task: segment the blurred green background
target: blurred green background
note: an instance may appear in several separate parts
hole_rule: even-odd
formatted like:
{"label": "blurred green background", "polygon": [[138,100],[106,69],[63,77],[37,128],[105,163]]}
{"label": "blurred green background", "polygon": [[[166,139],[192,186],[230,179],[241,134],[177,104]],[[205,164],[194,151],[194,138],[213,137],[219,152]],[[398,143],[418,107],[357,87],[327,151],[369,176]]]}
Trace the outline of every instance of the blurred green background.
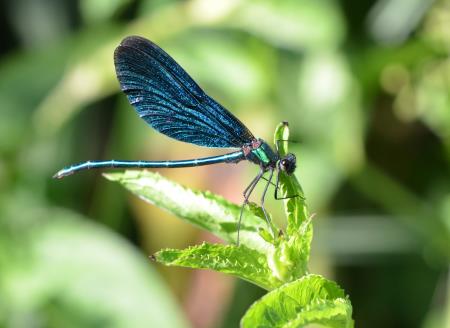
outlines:
{"label": "blurred green background", "polygon": [[[113,50],[125,35],[137,34],[151,39],[168,51],[209,93],[242,120],[256,135],[270,141],[277,122],[289,120],[293,139],[301,142],[291,146],[299,161],[297,172],[315,218],[315,233],[310,270],[337,281],[351,297],[357,327],[450,327],[450,98],[450,1],[422,0],[334,0],[262,0],[258,1],[228,0],[165,1],[159,0],[5,0],[0,3],[1,54],[0,66],[0,327],[236,327],[247,307],[265,292],[256,287],[213,272],[160,267],[148,260],[148,254],[165,247],[185,247],[205,240],[216,241],[213,237],[140,200],[92,170],[57,182],[50,177],[64,165],[90,159],[185,159],[221,153],[171,140],[150,129],[135,113],[120,90],[114,73]],[[252,165],[244,164],[161,171],[165,176],[191,187],[215,192],[240,203],[242,190],[258,170]],[[281,203],[269,200],[268,208],[283,225]]]}

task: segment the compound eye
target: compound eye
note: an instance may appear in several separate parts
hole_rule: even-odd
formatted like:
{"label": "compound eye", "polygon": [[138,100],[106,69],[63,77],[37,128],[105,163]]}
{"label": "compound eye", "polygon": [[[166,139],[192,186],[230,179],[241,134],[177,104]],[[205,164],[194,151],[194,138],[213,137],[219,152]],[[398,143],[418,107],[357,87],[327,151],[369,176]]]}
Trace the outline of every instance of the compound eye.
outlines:
{"label": "compound eye", "polygon": [[296,160],[294,155],[292,154],[287,154],[286,157],[280,160],[279,168],[283,171],[287,173],[289,175],[293,173],[295,169],[296,165]]}

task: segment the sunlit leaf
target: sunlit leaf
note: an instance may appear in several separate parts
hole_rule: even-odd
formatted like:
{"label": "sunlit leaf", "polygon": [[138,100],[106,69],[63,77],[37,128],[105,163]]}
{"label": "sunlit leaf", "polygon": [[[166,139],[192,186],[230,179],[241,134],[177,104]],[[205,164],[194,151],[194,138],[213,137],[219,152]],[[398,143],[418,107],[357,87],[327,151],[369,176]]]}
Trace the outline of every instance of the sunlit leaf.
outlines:
{"label": "sunlit leaf", "polygon": [[208,269],[233,275],[253,283],[265,289],[270,290],[281,285],[283,283],[271,274],[272,273],[267,264],[267,258],[264,254],[243,245],[237,246],[232,245],[210,244],[204,243],[200,245],[193,246],[183,250],[171,249],[163,249],[155,254],[155,259],[160,262],[166,265],[173,265],[201,269]]}
{"label": "sunlit leaf", "polygon": [[284,285],[270,292],[252,305],[243,318],[241,322],[242,328],[251,327],[306,327],[312,324],[317,324],[334,328],[348,328],[353,327],[352,312],[352,308],[342,289],[335,283],[317,275],[308,275],[296,281]]}
{"label": "sunlit leaf", "polygon": [[[118,182],[144,200],[161,208],[165,209],[183,219],[201,228],[211,232],[226,241],[232,243],[236,243],[237,237],[237,222],[241,208],[240,206],[229,202],[223,198],[210,192],[194,191],[167,179],[156,173],[148,171],[126,171],[123,173],[115,173],[103,174],[107,179]],[[259,250],[263,252],[272,247],[260,237],[258,229],[267,229],[267,226],[263,218],[255,216],[251,211],[245,209],[243,216],[240,233],[240,239],[241,243],[251,248]]]}

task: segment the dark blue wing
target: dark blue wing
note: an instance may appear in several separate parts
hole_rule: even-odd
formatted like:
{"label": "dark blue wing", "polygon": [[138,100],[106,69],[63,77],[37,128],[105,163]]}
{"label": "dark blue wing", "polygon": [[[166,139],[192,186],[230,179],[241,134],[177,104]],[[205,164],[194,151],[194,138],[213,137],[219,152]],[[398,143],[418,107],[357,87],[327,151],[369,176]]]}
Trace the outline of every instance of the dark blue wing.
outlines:
{"label": "dark blue wing", "polygon": [[116,73],[122,89],[128,97],[129,101],[135,108],[140,116],[155,129],[168,136],[178,140],[208,147],[238,148],[254,139],[252,134],[235,116],[207,95],[185,71],[171,57],[155,44],[141,37],[132,36],[124,39],[116,49],[114,57],[115,61]]}

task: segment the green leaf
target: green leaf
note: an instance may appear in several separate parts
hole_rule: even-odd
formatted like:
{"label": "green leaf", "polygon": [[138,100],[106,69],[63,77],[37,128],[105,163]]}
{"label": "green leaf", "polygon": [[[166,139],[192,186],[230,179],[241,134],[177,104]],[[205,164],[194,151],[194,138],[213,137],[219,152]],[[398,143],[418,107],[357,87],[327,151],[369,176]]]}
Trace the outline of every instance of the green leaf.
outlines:
{"label": "green leaf", "polygon": [[[307,209],[303,191],[295,175],[293,174],[289,176],[282,172],[280,176],[280,191],[279,196],[286,197],[290,197],[284,200],[284,205],[288,223],[287,232],[290,235],[299,229],[302,223],[308,219],[309,215]],[[277,127],[274,136],[274,144],[278,145],[278,150],[281,157],[285,156],[288,152],[289,128],[287,122],[282,122]]]}
{"label": "green leaf", "polygon": [[[232,243],[236,243],[237,237],[237,222],[241,207],[228,201],[221,197],[208,192],[198,191],[194,191],[167,179],[156,173],[147,171],[126,171],[122,173],[103,174],[107,179],[118,182],[145,201],[167,210],[180,218],[214,234],[226,241]],[[267,230],[267,225],[263,218],[256,215],[252,211],[244,209],[240,233],[240,243],[254,249],[264,253],[273,247],[262,238],[259,233],[260,229]]]}
{"label": "green leaf", "polygon": [[348,328],[353,327],[352,312],[352,308],[350,302],[342,290],[337,284],[318,275],[309,275],[290,283],[286,284],[277,289],[270,292],[252,305],[243,318],[241,322],[241,327],[304,327],[311,324],[317,324],[335,328]]}
{"label": "green leaf", "polygon": [[[279,195],[284,197],[293,196],[284,200],[285,213],[288,221],[286,234],[277,240],[276,246],[272,253],[269,253],[269,257],[268,262],[275,276],[281,280],[286,282],[295,280],[307,273],[307,268],[313,232],[311,221],[311,217],[308,213],[303,191],[295,175],[288,175],[281,172],[280,179],[280,191]],[[287,123],[283,122],[278,125],[274,137],[274,142],[278,147],[280,156],[285,156],[288,152],[289,127]]]}
{"label": "green leaf", "polygon": [[184,250],[170,249],[165,249],[158,252],[154,255],[154,259],[166,265],[173,265],[201,269],[209,269],[233,275],[253,283],[265,289],[270,290],[282,284],[282,282],[272,275],[272,273],[267,263],[266,255],[242,245],[239,246],[203,243],[203,244],[190,247]]}
{"label": "green leaf", "polygon": [[312,227],[311,220],[307,220],[295,235],[289,236],[283,236],[277,241],[276,246],[271,252],[268,252],[268,263],[274,275],[279,279],[285,282],[293,281],[303,276],[308,272],[307,267],[309,259],[310,250],[310,246],[312,238]]}

